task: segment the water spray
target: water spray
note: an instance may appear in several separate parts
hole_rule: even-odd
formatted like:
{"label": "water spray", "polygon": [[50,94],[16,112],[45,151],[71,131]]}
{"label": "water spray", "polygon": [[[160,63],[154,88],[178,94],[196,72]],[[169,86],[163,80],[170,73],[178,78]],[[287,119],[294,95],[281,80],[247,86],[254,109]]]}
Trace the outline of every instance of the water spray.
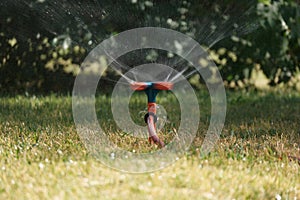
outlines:
{"label": "water spray", "polygon": [[[205,155],[211,150],[218,139],[224,124],[226,111],[226,95],[221,76],[213,62],[209,58],[206,52],[197,41],[182,33],[169,29],[154,27],[145,27],[125,31],[105,40],[91,51],[81,66],[81,72],[76,78],[74,85],[72,99],[72,110],[77,132],[90,153],[106,165],[116,169],[137,173],[161,169],[176,161],[187,152],[196,135],[200,124],[200,110],[197,96],[193,88],[187,79],[190,73],[199,73],[206,84],[211,100],[211,116],[210,123],[200,151]],[[121,77],[116,83],[112,92],[110,104],[114,122],[119,129],[126,133],[131,133],[133,137],[146,138],[151,143],[156,145],[159,149],[149,152],[132,152],[121,148],[115,143],[111,141],[108,134],[102,128],[100,123],[103,118],[98,118],[95,107],[95,93],[99,87],[99,81],[107,68],[111,68]],[[176,111],[177,115],[180,119],[180,123],[176,127],[176,136],[165,146],[163,138],[158,137],[159,126],[157,114],[157,96],[160,91],[167,92],[171,90],[179,105]],[[162,51],[171,53],[175,56],[160,63],[131,63],[128,67],[126,59],[130,54],[150,49],[157,49]],[[131,96],[135,91],[146,94],[148,107],[145,119],[146,126],[139,125],[132,119],[129,105]],[[89,73],[93,65],[100,69],[98,77]],[[211,82],[211,69],[216,69],[215,77],[217,82]],[[203,66],[199,60],[201,58],[207,60],[207,65]],[[180,65],[176,64],[178,59],[187,61]],[[181,42],[180,48],[176,47],[177,41]],[[98,58],[107,58],[105,62]]]}
{"label": "water spray", "polygon": [[[52,40],[53,49],[60,46],[71,50],[72,45],[76,45],[90,52],[80,67],[80,71],[75,80],[72,97],[72,107],[74,123],[80,138],[90,153],[108,166],[124,171],[137,172],[153,171],[164,167],[178,160],[179,156],[184,156],[197,133],[200,119],[200,112],[196,94],[187,79],[195,74],[199,74],[206,84],[211,98],[211,120],[200,151],[206,154],[211,150],[218,139],[224,124],[226,112],[226,95],[221,75],[205,50],[200,45],[210,48],[219,41],[232,35],[239,36],[250,32],[256,29],[258,24],[256,20],[256,1],[252,0],[235,2],[202,0],[185,3],[180,2],[180,9],[168,7],[165,3],[157,1],[150,1],[155,6],[150,6],[140,15],[141,8],[128,1],[121,4],[108,4],[100,0],[84,1],[65,1],[53,0],[49,1],[15,0],[1,0],[0,5],[1,9],[0,16],[4,32],[9,36],[14,36],[19,43],[24,43],[26,47],[39,44],[43,38]],[[115,82],[117,87],[121,84],[126,86],[116,89],[116,98],[111,103],[114,120],[120,129],[125,132],[131,132],[137,135],[148,128],[149,141],[165,148],[149,153],[133,153],[120,148],[109,139],[108,135],[101,127],[97,116],[95,104],[95,96],[100,78]],[[177,99],[180,106],[180,125],[176,134],[178,139],[174,140],[164,147],[164,142],[157,137],[156,124],[156,97],[160,90],[171,90]],[[131,93],[130,87],[135,91],[145,92],[148,98],[148,112],[145,117],[147,128],[139,126],[131,120],[127,104]],[[126,60],[128,54],[139,56],[151,49],[163,51],[158,58],[150,58],[152,66],[144,67],[141,71],[136,70],[137,66],[133,58]],[[120,81],[104,77],[105,71],[110,68],[121,77]],[[41,52],[35,47],[33,52],[26,55],[30,62],[33,54]],[[214,75],[216,80],[213,84],[209,83],[211,76],[211,69],[214,69]],[[181,20],[173,20],[168,17],[181,15]],[[149,14],[155,14],[155,20],[148,18]],[[206,61],[206,66],[199,61],[200,57]],[[13,19],[10,13],[19,13]],[[25,58],[20,50],[20,57]],[[153,68],[159,64],[164,66]],[[120,98],[123,93],[126,98]],[[123,63],[130,63],[129,67]]]}

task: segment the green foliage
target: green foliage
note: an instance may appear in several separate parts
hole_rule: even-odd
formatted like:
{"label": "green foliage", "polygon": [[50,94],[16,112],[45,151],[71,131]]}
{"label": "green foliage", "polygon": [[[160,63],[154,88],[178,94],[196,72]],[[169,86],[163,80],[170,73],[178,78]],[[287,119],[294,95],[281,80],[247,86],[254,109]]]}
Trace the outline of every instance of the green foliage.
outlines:
{"label": "green foliage", "polygon": [[[158,26],[176,30],[191,36],[201,44],[210,47],[210,52],[214,60],[219,67],[224,79],[229,82],[247,83],[253,69],[262,69],[269,79],[272,86],[281,82],[287,82],[299,72],[300,42],[300,10],[299,1],[294,0],[286,1],[282,0],[274,1],[268,0],[232,1],[204,0],[199,2],[195,0],[179,1],[157,1],[153,0],[123,1],[116,5],[107,0],[101,1],[94,0],[84,1],[40,1],[2,0],[0,4],[1,8],[0,41],[0,92],[6,92],[21,93],[26,91],[31,92],[70,91],[73,85],[74,77],[78,72],[80,64],[88,52],[104,39],[112,35],[132,28],[148,26]],[[108,73],[109,78],[113,78],[114,74]],[[136,64],[145,59],[141,58]],[[137,55],[134,59],[139,59]]]}
{"label": "green foliage", "polygon": [[288,81],[300,65],[300,17],[300,6],[294,1],[285,1],[281,0],[279,1],[275,1],[268,5],[264,4],[258,4],[258,15],[261,17],[260,22],[264,30],[256,39],[256,43],[253,45],[260,47],[260,51],[257,51],[255,55],[260,62],[262,68],[267,75],[276,83],[277,75],[280,81]]}
{"label": "green foliage", "polygon": [[[287,82],[296,74],[300,64],[300,5],[295,1],[281,1],[260,1],[257,6],[257,16],[259,20],[260,29],[246,36],[240,37],[232,36],[230,41],[225,41],[225,46],[232,42],[233,44],[227,51],[232,53],[239,59],[233,60],[227,55],[223,56],[229,61],[225,65],[221,65],[220,67],[225,77],[224,78],[230,81],[233,80],[242,80],[245,78],[249,78],[251,70],[254,68],[261,68],[263,71],[271,81],[270,83],[274,85],[283,82]],[[222,44],[217,46],[222,47]]]}

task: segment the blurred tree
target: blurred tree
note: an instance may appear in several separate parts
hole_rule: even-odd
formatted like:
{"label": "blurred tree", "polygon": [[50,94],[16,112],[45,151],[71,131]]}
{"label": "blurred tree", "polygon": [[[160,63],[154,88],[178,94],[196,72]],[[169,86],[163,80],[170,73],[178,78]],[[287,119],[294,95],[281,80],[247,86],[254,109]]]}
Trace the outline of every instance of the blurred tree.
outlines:
{"label": "blurred tree", "polygon": [[[88,52],[104,39],[114,34],[133,28],[149,26],[155,26],[173,29],[189,35],[195,39],[201,44],[209,47],[213,58],[218,65],[225,79],[231,81],[243,80],[255,66],[259,65],[272,80],[273,84],[283,81],[288,81],[299,65],[300,27],[299,1],[286,1],[280,0],[276,1],[266,0],[255,1],[213,0],[187,0],[183,1],[175,0],[129,0],[123,1],[93,0],[1,0],[0,5],[0,88],[1,92],[28,92],[71,91],[75,75],[77,74],[80,64]],[[133,59],[124,57],[129,63]],[[135,60],[142,57],[134,56]],[[109,72],[107,76],[114,76]]]}
{"label": "blurred tree", "polygon": [[227,60],[226,64],[220,67],[224,76],[224,78],[230,81],[237,81],[245,78],[249,78],[251,70],[256,67],[262,69],[269,79],[271,85],[289,81],[292,76],[298,71],[300,54],[300,9],[299,2],[295,1],[286,1],[282,0],[276,1],[263,0],[257,4],[257,16],[259,20],[260,28],[256,31],[250,34],[241,37],[233,35],[230,39],[222,42],[216,46],[216,49],[226,46],[226,50],[227,52],[220,56],[219,60],[225,59]]}

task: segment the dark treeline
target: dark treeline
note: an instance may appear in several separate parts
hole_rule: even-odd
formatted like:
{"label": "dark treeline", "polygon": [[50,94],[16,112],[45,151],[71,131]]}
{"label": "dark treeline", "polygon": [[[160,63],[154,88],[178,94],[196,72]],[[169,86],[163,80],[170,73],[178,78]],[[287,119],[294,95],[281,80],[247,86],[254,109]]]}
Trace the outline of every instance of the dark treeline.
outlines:
{"label": "dark treeline", "polygon": [[[191,0],[180,1],[176,0],[163,1],[155,0],[131,0],[121,1],[99,0],[1,0],[0,8],[0,92],[13,94],[27,92],[32,93],[71,92],[75,76],[78,72],[80,64],[91,50],[103,40],[114,34],[133,28],[151,26],[169,28],[190,35],[202,45],[208,47],[225,80],[229,82],[242,81],[248,78],[251,70],[258,67],[263,70],[269,79],[271,85],[289,81],[299,73],[300,41],[300,10],[299,1],[269,0],[251,1],[215,0],[205,0],[201,1]],[[108,72],[107,76],[115,76]],[[105,83],[109,89],[109,84]]]}

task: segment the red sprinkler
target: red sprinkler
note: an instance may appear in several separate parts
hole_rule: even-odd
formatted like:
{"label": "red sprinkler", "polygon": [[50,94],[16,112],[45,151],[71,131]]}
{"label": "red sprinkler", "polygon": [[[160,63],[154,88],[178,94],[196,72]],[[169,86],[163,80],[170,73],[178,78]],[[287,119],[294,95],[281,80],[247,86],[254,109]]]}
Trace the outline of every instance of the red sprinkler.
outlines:
{"label": "red sprinkler", "polygon": [[156,128],[157,117],[156,114],[156,97],[159,91],[164,90],[171,90],[173,87],[173,83],[167,82],[134,82],[132,83],[131,84],[131,89],[137,91],[145,91],[146,94],[148,99],[148,113],[147,113],[144,118],[146,124],[147,123],[149,135],[149,142],[157,145],[161,148],[164,147],[164,142],[157,137]]}

